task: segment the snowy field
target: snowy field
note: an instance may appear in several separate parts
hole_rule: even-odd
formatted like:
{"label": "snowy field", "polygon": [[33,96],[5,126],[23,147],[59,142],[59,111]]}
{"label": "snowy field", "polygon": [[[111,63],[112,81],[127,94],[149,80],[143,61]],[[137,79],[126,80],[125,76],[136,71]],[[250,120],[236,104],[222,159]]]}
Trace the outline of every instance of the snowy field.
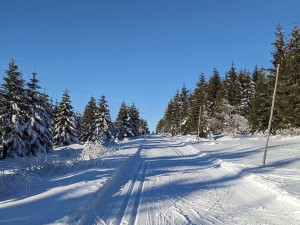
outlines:
{"label": "snowy field", "polygon": [[[216,135],[214,142],[201,138],[199,146],[193,136],[176,137],[170,137],[154,135],[119,143],[118,151],[112,151],[99,158],[83,161],[76,160],[82,151],[82,145],[74,145],[67,148],[57,149],[47,157],[55,159],[59,157],[64,161],[63,165],[49,172],[45,171],[35,178],[31,177],[34,181],[30,188],[26,189],[25,184],[14,179],[15,184],[10,186],[10,191],[2,191],[0,198],[0,224],[160,224],[300,224],[300,137],[285,137],[279,136],[271,137],[266,166],[261,165],[265,138],[260,136],[242,136],[235,139]],[[2,185],[10,174],[19,167],[20,162],[15,159],[0,161]]]}
{"label": "snowy field", "polygon": [[221,164],[223,168],[240,174],[254,181],[257,181],[261,187],[278,194],[278,198],[295,198],[296,201],[300,199],[300,137],[276,136],[271,136],[270,139],[267,155],[266,166],[262,165],[263,154],[266,138],[258,135],[254,136],[248,135],[250,136],[241,136],[235,139],[230,137],[218,136],[215,137],[215,141],[211,141],[206,139],[200,139],[199,146],[194,137],[188,136],[177,138],[182,142],[195,148],[204,153],[206,153],[222,160]]}

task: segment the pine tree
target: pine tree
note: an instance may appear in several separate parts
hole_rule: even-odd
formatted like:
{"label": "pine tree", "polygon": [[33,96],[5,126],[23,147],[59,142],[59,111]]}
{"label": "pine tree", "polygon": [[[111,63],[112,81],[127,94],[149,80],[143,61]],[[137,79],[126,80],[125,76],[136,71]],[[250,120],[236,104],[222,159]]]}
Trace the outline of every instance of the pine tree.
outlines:
{"label": "pine tree", "polygon": [[[204,107],[206,105],[207,101],[207,84],[205,80],[204,73],[200,74],[199,80],[196,85],[196,87],[194,91],[191,96],[190,106],[188,122],[188,132],[192,134],[196,134],[198,130],[198,123],[200,110],[200,106]],[[200,131],[200,136],[205,137],[206,135],[206,127],[202,126],[206,123],[201,123]],[[204,110],[203,109],[202,113],[201,118],[204,114]]]}
{"label": "pine tree", "polygon": [[207,85],[207,92],[208,110],[208,115],[211,119],[214,115],[215,107],[215,103],[219,89],[221,88],[221,79],[218,70],[215,68],[214,67],[213,74],[209,80],[208,84]]}
{"label": "pine tree", "polygon": [[238,75],[238,81],[240,93],[240,105],[238,105],[239,109],[241,115],[246,117],[247,118],[248,118],[251,106],[250,99],[252,89],[251,84],[251,78],[249,72],[245,70],[241,70]]}
{"label": "pine tree", "polygon": [[96,116],[98,109],[96,103],[96,99],[93,97],[91,97],[87,105],[86,105],[82,119],[82,120],[81,141],[83,142],[92,141],[92,142],[98,139],[95,132],[96,132]]}
{"label": "pine tree", "polygon": [[134,103],[129,107],[128,112],[129,119],[128,122],[128,126],[133,130],[134,136],[138,136],[141,134],[139,133],[140,123],[139,112]]}
{"label": "pine tree", "polygon": [[[3,140],[2,129],[3,125],[4,125],[2,120],[0,116],[0,158],[2,157],[3,149],[2,151],[3,147]],[[0,114],[3,111],[2,104],[4,102],[3,93],[2,89],[0,89]]]}
{"label": "pine tree", "polygon": [[175,123],[176,118],[174,116],[175,105],[172,98],[170,100],[165,111],[164,116],[163,124],[163,129],[165,133],[172,133],[173,136],[175,132]]}
{"label": "pine tree", "polygon": [[259,69],[257,65],[255,65],[251,78],[251,90],[252,88],[251,93],[256,86],[256,84],[260,75],[260,73]]}
{"label": "pine tree", "polygon": [[55,119],[54,140],[54,144],[57,145],[64,145],[64,146],[79,142],[76,135],[77,131],[76,130],[75,117],[71,103],[70,97],[68,91],[69,90],[65,90],[63,94],[62,100],[59,105],[57,115]]}
{"label": "pine tree", "polygon": [[176,135],[180,133],[181,120],[182,108],[181,97],[179,92],[177,89],[175,96],[173,98],[172,103],[172,109],[171,113],[174,126],[174,134]]}
{"label": "pine tree", "polygon": [[252,92],[250,98],[251,106],[251,110],[248,117],[251,125],[251,131],[252,133],[259,132],[265,132],[268,126],[269,117],[270,113],[271,101],[271,94],[270,89],[272,88],[268,88],[269,84],[268,78],[265,74],[265,69],[261,67],[260,71],[256,66],[252,74]]}
{"label": "pine tree", "polygon": [[185,135],[186,134],[188,133],[188,129],[187,124],[189,111],[190,99],[190,93],[188,89],[187,89],[185,84],[183,84],[183,86],[181,90],[180,99],[180,118],[181,134]]}
{"label": "pine tree", "polygon": [[99,101],[99,106],[96,114],[95,125],[96,129],[95,132],[95,136],[99,138],[98,139],[104,142],[107,142],[111,140],[112,138],[112,127],[113,125],[111,121],[110,112],[107,102],[104,95],[102,95],[100,100]]}
{"label": "pine tree", "polygon": [[300,127],[300,33],[299,29],[295,23],[289,42],[287,44],[286,65],[287,71],[288,69],[286,82],[284,86],[288,91],[288,96],[286,96],[288,104],[287,103],[286,119],[286,123],[289,128],[294,127]]}
{"label": "pine tree", "polygon": [[75,119],[76,135],[77,137],[81,137],[82,129],[82,114],[80,112],[76,112],[75,115]]}
{"label": "pine tree", "polygon": [[214,134],[221,134],[224,129],[224,122],[225,124],[224,118],[222,115],[222,105],[225,100],[226,100],[225,95],[225,87],[226,85],[224,80],[223,80],[217,93],[214,106],[214,114],[212,118],[210,118],[209,124],[209,128],[212,132]]}
{"label": "pine tree", "polygon": [[21,156],[28,154],[27,148],[26,136],[24,135],[25,123],[24,111],[26,107],[25,100],[24,79],[23,81],[22,74],[18,71],[18,67],[13,59],[9,64],[9,68],[6,72],[6,77],[3,78],[4,83],[1,86],[1,101],[0,106],[1,134],[3,143],[3,147],[1,153],[2,158],[6,158],[8,156],[12,156],[16,155]]}
{"label": "pine tree", "polygon": [[140,120],[140,124],[141,124],[139,129],[140,129],[139,133],[142,135],[149,134],[150,132],[148,126],[147,120],[146,120],[142,118]]}
{"label": "pine tree", "polygon": [[166,128],[165,121],[165,117],[161,119],[160,119],[156,127],[156,133],[158,134],[163,133],[167,133],[168,131]]}
{"label": "pine tree", "polygon": [[26,112],[26,120],[25,131],[27,138],[28,149],[32,155],[36,155],[36,153],[40,152],[44,153],[52,151],[52,143],[53,139],[52,126],[52,116],[51,112],[50,105],[47,94],[39,91],[40,88],[38,79],[36,78],[37,74],[33,73],[29,83],[27,83],[28,89],[27,88],[26,101],[27,105]]}
{"label": "pine tree", "polygon": [[225,95],[227,100],[230,105],[235,106],[240,105],[241,96],[240,85],[239,87],[238,77],[236,72],[236,68],[234,67],[234,63],[232,63],[232,65],[230,69],[227,73],[225,79]]}
{"label": "pine tree", "polygon": [[128,111],[129,111],[129,107],[126,105],[124,101],[123,101],[120,107],[116,122],[116,138],[120,139],[118,140],[123,140],[124,138],[133,137],[135,136],[134,132],[129,124],[129,121],[130,119]]}
{"label": "pine tree", "polygon": [[273,60],[271,61],[274,67],[274,71],[272,72],[276,73],[275,69],[276,69],[278,64],[282,64],[280,65],[283,66],[282,63],[284,63],[286,54],[286,47],[285,40],[284,31],[280,24],[277,26],[277,30],[275,34],[277,38],[277,40],[273,43],[271,44],[275,47],[275,51],[271,53],[273,57]]}

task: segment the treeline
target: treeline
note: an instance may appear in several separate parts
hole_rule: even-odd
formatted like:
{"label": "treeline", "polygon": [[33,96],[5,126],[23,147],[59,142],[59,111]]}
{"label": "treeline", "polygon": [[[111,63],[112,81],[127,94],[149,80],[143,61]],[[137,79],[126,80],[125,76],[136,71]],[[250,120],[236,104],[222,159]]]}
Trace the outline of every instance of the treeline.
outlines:
{"label": "treeline", "polygon": [[276,33],[276,40],[272,44],[276,49],[271,53],[273,58],[272,61],[273,68],[268,69],[255,67],[253,71],[243,70],[237,71],[233,63],[231,67],[222,79],[216,67],[207,82],[203,73],[201,74],[197,83],[195,89],[192,93],[183,85],[182,90],[176,92],[175,96],[170,100],[164,114],[164,116],[159,122],[156,129],[157,133],[172,133],[173,135],[184,134],[198,134],[198,124],[200,120],[199,136],[204,137],[211,134],[220,134],[222,133],[234,135],[238,133],[248,133],[265,132],[268,126],[272,97],[274,88],[277,64],[280,64],[279,76],[276,97],[272,129],[273,133],[285,130],[296,130],[300,128],[300,41],[299,28],[295,25],[287,41],[284,31],[279,24]]}
{"label": "treeline", "polygon": [[38,153],[46,153],[52,151],[53,146],[63,146],[75,143],[100,141],[104,143],[117,138],[121,140],[127,137],[132,137],[149,133],[148,125],[146,120],[140,118],[138,110],[134,104],[129,107],[123,102],[120,108],[119,114],[115,124],[111,120],[108,104],[103,94],[96,105],[96,99],[92,97],[85,108],[83,116],[79,113],[75,113],[73,108],[68,90],[64,91],[61,102],[54,104],[45,91],[42,91],[37,78],[37,73],[33,73],[30,80],[27,84],[13,59],[9,64],[9,68],[5,71],[6,75],[3,78],[3,82],[0,89],[0,158],[4,159],[5,157],[35,155]]}

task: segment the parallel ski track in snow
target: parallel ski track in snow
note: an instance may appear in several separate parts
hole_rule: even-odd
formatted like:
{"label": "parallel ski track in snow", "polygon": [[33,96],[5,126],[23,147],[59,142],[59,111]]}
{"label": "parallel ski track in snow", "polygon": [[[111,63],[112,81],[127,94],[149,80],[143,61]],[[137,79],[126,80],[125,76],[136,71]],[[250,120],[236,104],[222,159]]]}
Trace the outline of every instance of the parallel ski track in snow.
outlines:
{"label": "parallel ski track in snow", "polygon": [[90,207],[94,215],[88,215],[81,219],[79,224],[89,225],[102,224],[107,224],[109,221],[109,224],[135,224],[136,219],[138,210],[139,202],[141,197],[143,185],[144,180],[147,169],[147,163],[144,159],[140,157],[140,153],[143,148],[142,144],[141,144],[136,154],[134,155],[126,161],[106,185],[97,200],[98,205]]}

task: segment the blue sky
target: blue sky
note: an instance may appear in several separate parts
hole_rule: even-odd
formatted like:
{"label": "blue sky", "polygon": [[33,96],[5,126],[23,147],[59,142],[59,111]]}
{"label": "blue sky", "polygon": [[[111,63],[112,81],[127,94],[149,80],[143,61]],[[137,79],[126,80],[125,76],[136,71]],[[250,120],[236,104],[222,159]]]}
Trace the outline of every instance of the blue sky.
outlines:
{"label": "blue sky", "polygon": [[208,0],[89,0],[0,0],[0,74],[2,78],[10,60],[14,57],[27,80],[35,68],[42,85],[50,96],[59,100],[64,89],[69,88],[73,106],[76,110],[82,112],[91,95],[99,99],[101,94],[105,94],[109,103],[113,120],[115,118],[122,100],[130,104],[134,102],[140,110],[141,116],[148,120],[151,130],[154,130],[157,122],[161,117],[170,98],[185,82],[189,89],[193,89],[200,73],[204,72],[208,78],[215,66],[222,75],[229,69],[233,60],[238,69],[251,69],[256,65],[269,67],[273,47],[269,44],[275,40],[274,32],[279,21],[289,35],[294,23],[300,24],[300,1],[296,0],[249,0],[245,1],[235,0],[222,1]]}

